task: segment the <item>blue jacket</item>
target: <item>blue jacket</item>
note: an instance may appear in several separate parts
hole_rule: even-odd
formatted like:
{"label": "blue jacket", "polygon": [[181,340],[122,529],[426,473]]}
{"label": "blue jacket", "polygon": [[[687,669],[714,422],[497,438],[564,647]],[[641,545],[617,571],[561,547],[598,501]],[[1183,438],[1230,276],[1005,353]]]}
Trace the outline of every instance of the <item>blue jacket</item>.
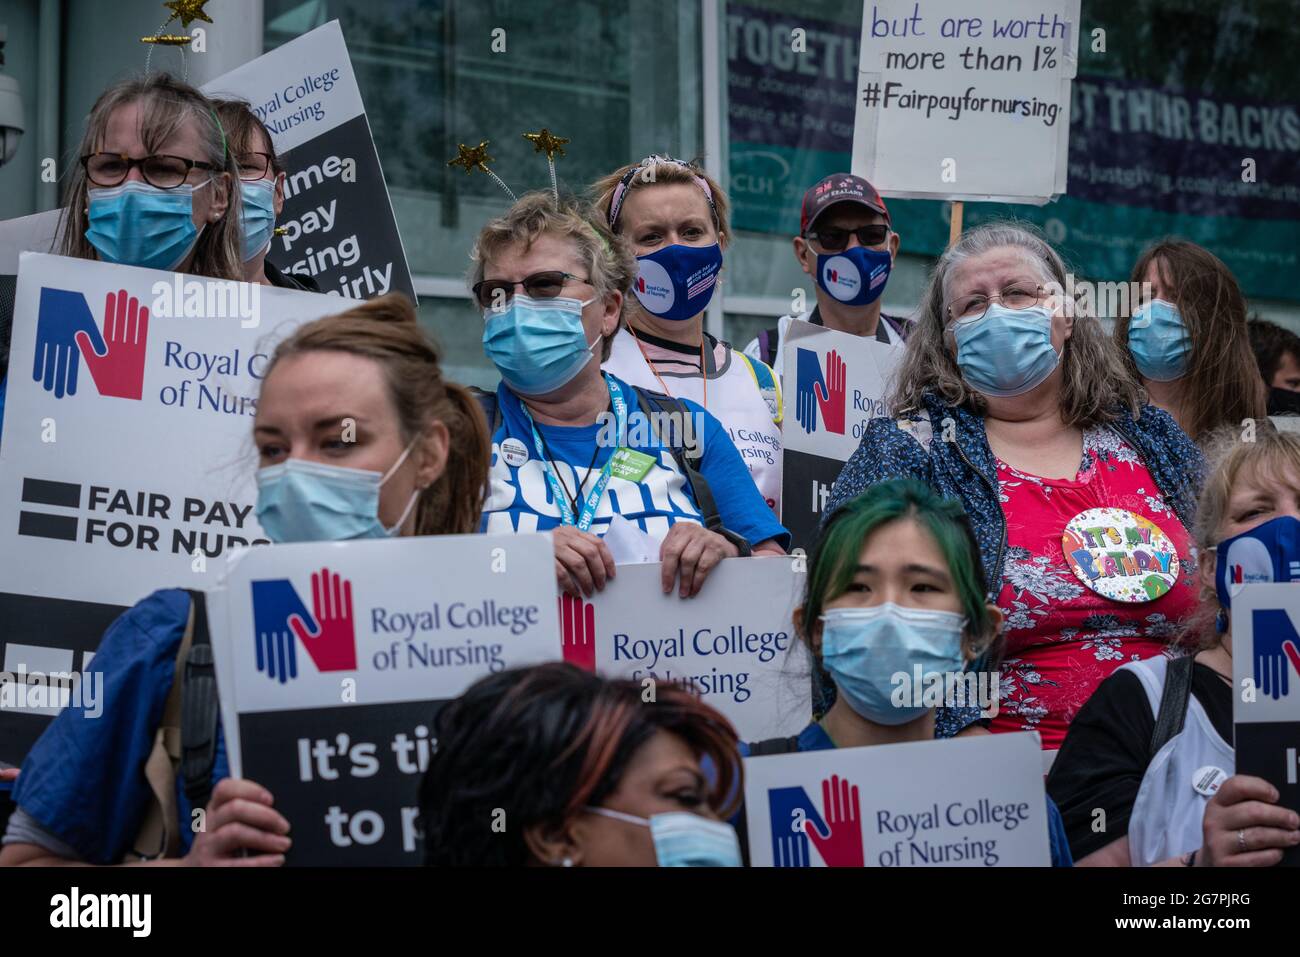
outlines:
{"label": "blue jacket", "polygon": [[[1000,502],[995,459],[987,439],[983,418],[965,409],[946,405],[936,396],[928,392],[922,397],[927,415],[915,414],[897,419],[881,417],[870,421],[858,448],[835,481],[825,516],[875,483],[891,478],[914,477],[944,496],[961,500],[970,519],[979,545],[989,596],[998,595],[1006,540],[1006,522]],[[1139,454],[1163,496],[1187,530],[1191,530],[1205,463],[1201,451],[1165,411],[1147,404],[1136,418],[1124,409],[1108,425],[1127,441]],[[944,441],[945,420],[952,418],[952,441]]]}

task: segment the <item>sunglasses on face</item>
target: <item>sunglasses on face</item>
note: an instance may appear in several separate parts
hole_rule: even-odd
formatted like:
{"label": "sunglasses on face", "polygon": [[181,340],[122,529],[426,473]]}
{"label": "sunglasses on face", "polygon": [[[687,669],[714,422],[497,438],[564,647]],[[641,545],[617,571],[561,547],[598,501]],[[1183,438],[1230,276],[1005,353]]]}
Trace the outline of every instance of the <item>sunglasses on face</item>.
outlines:
{"label": "sunglasses on face", "polygon": [[532,274],[519,281],[512,281],[499,279],[483,280],[473,285],[472,290],[476,301],[482,309],[499,308],[505,305],[514,295],[515,287],[522,286],[529,297],[537,299],[559,298],[568,280],[574,280],[590,284],[590,280],[559,270],[548,270]]}
{"label": "sunglasses on face", "polygon": [[887,239],[889,232],[889,225],[881,223],[863,226],[853,230],[837,227],[823,227],[806,234],[806,238],[816,242],[824,249],[829,252],[841,251],[847,247],[849,235],[855,235],[860,245],[870,247],[882,245]]}
{"label": "sunglasses on face", "polygon": [[133,167],[138,166],[145,181],[157,189],[172,189],[184,184],[192,168],[213,171],[218,168],[212,164],[167,154],[156,154],[137,159],[122,154],[99,152],[80,157],[90,183],[100,187],[114,187],[123,183]]}

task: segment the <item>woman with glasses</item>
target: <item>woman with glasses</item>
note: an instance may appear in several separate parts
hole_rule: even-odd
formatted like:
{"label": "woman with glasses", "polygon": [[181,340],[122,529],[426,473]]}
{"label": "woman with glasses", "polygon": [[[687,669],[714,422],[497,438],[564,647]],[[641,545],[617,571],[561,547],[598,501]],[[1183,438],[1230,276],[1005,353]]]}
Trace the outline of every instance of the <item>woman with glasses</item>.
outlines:
{"label": "woman with glasses", "polygon": [[662,561],[664,593],[677,581],[682,598],[696,594],[712,568],[722,559],[755,553],[782,554],[789,536],[763,501],[741,459],[716,418],[691,401],[676,402],[640,389],[600,369],[618,327],[635,268],[631,254],[588,207],[538,192],[524,196],[502,216],[485,224],[474,246],[473,295],[484,317],[483,347],[503,378],[488,411],[493,433],[491,482],[482,525],[484,532],[553,532],[558,583],[569,595],[589,595],[615,576],[615,558],[603,537],[618,526],[620,539]]}
{"label": "woman with glasses", "polygon": [[597,208],[612,232],[625,238],[637,259],[633,297],[605,364],[608,371],[633,384],[701,404],[722,423],[768,505],[779,515],[782,463],[780,384],[771,368],[704,331],[704,314],[722,277],[723,255],[730,240],[727,197],[713,179],[695,165],[668,157],[654,155],[609,174],[593,185]]}
{"label": "woman with glasses", "polygon": [[[889,398],[891,417],[874,419],[834,486],[828,513],[880,479],[911,476],[964,503],[978,536],[988,590],[1005,617],[1000,710],[990,726],[994,731],[1037,730],[1047,750],[1058,749],[1071,720],[1102,680],[1124,662],[1162,653],[1197,606],[1195,556],[1189,536],[1202,467],[1202,455],[1167,413],[1143,403],[1142,392],[1096,317],[1076,314],[1061,258],[1041,236],[1017,225],[993,223],[968,232],[939,258]],[[977,720],[972,709],[944,709],[939,716],[939,733],[953,734]]]}
{"label": "woman with glasses", "polygon": [[870,337],[883,344],[901,344],[906,335],[906,320],[882,313],[882,296],[900,246],[900,235],[893,230],[889,212],[875,188],[863,178],[839,172],[821,180],[805,193],[801,208],[801,234],[793,238],[793,251],[802,271],[815,279],[815,305],[805,312],[781,317],[774,328],[764,330],[745,348],[745,353],[768,364],[782,378],[785,337],[793,322],[800,321],[857,336]]}
{"label": "woman with glasses", "polygon": [[98,98],[89,115],[63,214],[60,251],[63,255],[232,280],[243,279],[238,173],[235,159],[210,101],[201,92],[164,74],[152,74],[115,83]]}
{"label": "woman with glasses", "polygon": [[319,292],[319,287],[311,275],[303,272],[283,272],[267,258],[272,246],[276,221],[284,209],[286,172],[280,162],[268,130],[244,100],[216,100],[214,104],[238,169],[241,204],[242,257],[244,280],[277,287]]}

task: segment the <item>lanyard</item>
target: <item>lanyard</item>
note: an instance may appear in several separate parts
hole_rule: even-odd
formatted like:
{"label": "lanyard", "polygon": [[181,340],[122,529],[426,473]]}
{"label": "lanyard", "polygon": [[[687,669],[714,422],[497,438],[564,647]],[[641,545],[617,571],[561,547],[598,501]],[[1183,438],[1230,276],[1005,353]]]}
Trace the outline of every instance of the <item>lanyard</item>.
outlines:
{"label": "lanyard", "polygon": [[[521,403],[521,408],[530,425],[537,454],[560,512],[562,525],[575,525],[581,531],[588,531],[611,475],[617,448],[612,452],[604,466],[598,479],[586,497],[581,511],[576,520],[567,495],[548,460],[542,439],[525,404]],[[621,388],[613,378],[605,376],[615,417],[619,448],[625,443],[628,412]]]}

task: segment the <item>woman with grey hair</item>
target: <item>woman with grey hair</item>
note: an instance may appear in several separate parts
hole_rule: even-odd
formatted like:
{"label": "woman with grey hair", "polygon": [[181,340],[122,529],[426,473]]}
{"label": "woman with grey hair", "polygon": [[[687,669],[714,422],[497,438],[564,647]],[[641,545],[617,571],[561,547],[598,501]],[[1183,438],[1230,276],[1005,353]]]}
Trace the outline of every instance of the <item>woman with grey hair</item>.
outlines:
{"label": "woman with grey hair", "polygon": [[[1000,704],[991,731],[1038,730],[1046,750],[1058,749],[1072,718],[1096,688],[1119,664],[1161,653],[1196,609],[1195,554],[1189,535],[1203,463],[1200,452],[1168,414],[1150,405],[1095,316],[1082,315],[1064,291],[1069,285],[1063,260],[1037,232],[1013,223],[991,223],[972,230],[946,251],[936,265],[889,399],[891,418],[875,418],[835,484],[827,514],[879,480],[912,476],[963,502],[978,535],[990,595],[1006,617],[1001,665]],[[941,737],[957,733],[978,721],[979,711],[970,706],[941,709],[937,728]]]}
{"label": "woman with grey hair", "polygon": [[570,596],[591,595],[615,576],[615,558],[604,537],[614,529],[662,562],[661,584],[665,594],[678,582],[680,597],[693,597],[720,560],[757,553],[782,554],[790,537],[766,505],[737,450],[717,419],[696,403],[637,388],[603,369],[636,271],[630,249],[588,205],[539,192],[527,194],[482,229],[473,250],[472,292],[484,318],[484,350],[502,377],[495,396],[483,396],[492,434],[492,467],[482,526],[483,532],[552,532],[558,583]]}

